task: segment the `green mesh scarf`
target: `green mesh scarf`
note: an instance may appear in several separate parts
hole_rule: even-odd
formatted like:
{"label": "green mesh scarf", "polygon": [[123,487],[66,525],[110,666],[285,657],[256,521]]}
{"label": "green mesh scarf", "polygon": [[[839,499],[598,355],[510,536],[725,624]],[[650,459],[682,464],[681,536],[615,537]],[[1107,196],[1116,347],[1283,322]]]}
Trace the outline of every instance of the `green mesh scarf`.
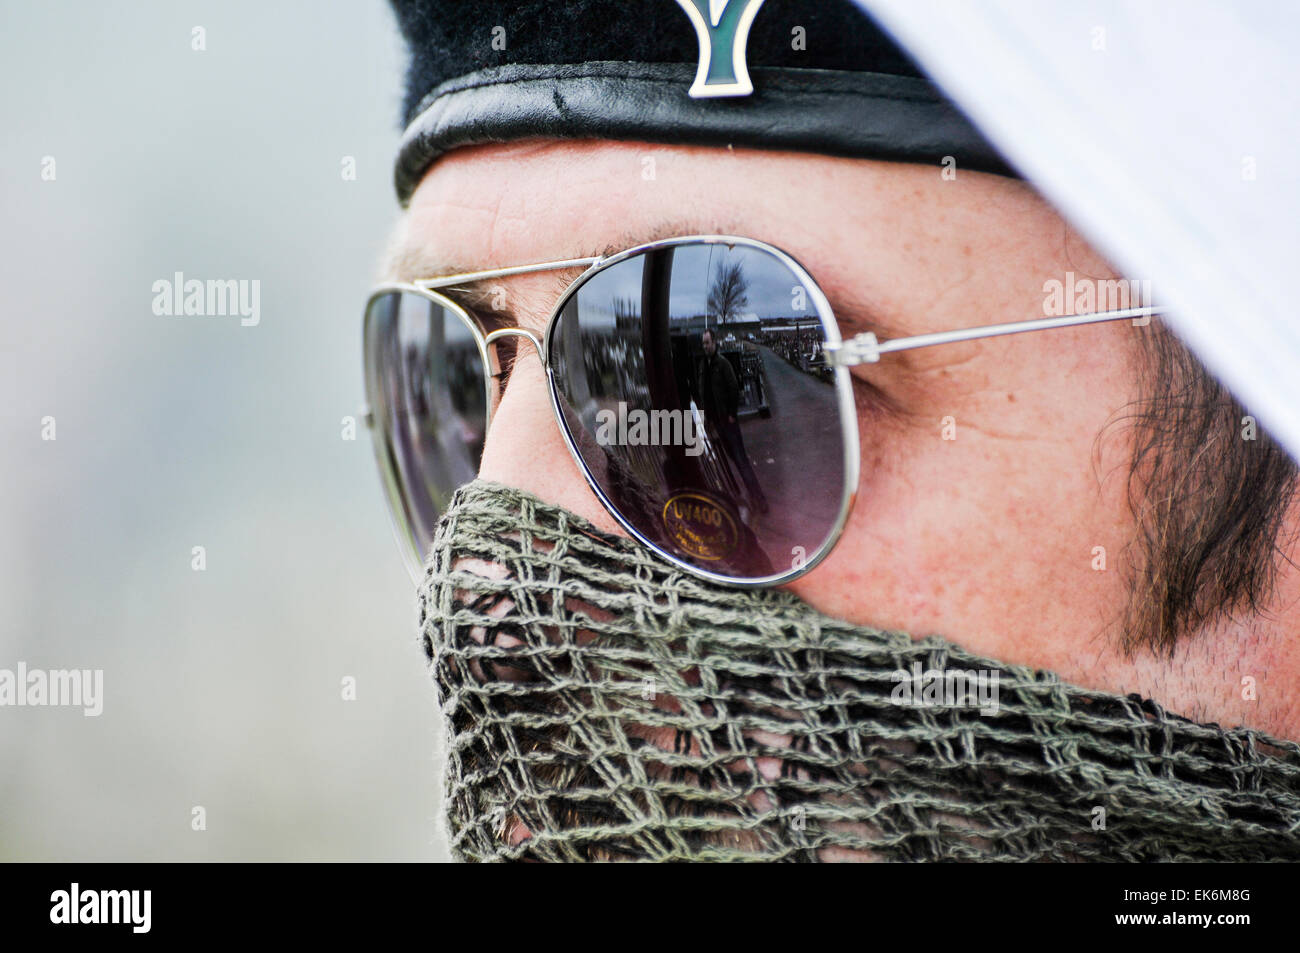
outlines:
{"label": "green mesh scarf", "polygon": [[[1083,690],[1044,672],[992,662],[935,637],[922,640],[828,618],[786,591],[721,588],[683,574],[641,548],[523,492],[479,481],[459,490],[442,520],[420,593],[422,637],[447,720],[446,819],[452,855],[463,860],[701,860],[714,861],[924,860],[1245,861],[1300,858],[1300,746],[1252,732],[1194,723],[1140,698]],[[898,672],[997,671],[998,704],[992,713],[967,704],[901,704]]]}

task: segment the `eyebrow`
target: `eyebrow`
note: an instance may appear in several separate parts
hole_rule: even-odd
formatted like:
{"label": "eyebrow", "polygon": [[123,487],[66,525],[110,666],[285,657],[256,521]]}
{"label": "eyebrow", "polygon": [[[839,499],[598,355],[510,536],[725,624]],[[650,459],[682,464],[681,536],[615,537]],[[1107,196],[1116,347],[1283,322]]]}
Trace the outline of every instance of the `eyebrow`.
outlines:
{"label": "eyebrow", "polygon": [[[600,246],[581,246],[575,253],[527,262],[486,263],[457,261],[439,256],[404,232],[395,243],[395,250],[387,256],[385,272],[389,280],[411,283],[425,279],[531,264],[587,258],[607,258],[633,247],[665,239],[694,235],[745,235],[747,230],[736,226],[733,220],[712,219],[707,223],[685,219],[660,221],[648,227],[626,230],[617,239]],[[860,332],[869,331],[884,339],[907,336],[911,332],[885,323],[869,300],[856,288],[843,284],[831,284],[819,278],[810,268],[810,273],[827,297],[843,338],[847,339]],[[498,278],[487,278],[437,289],[470,312],[501,326],[519,326],[519,317],[507,306],[490,309],[490,315],[482,314],[483,306],[492,296]],[[556,297],[572,280],[557,271]]]}
{"label": "eyebrow", "polygon": [[457,261],[437,256],[420,242],[411,240],[409,234],[403,233],[395,243],[395,249],[387,256],[383,271],[390,280],[409,282],[442,276],[491,270],[547,261],[561,261],[583,258],[604,258],[643,244],[681,236],[744,234],[731,224],[714,220],[707,225],[691,221],[661,221],[650,227],[627,230],[613,241],[598,247],[586,246],[576,249],[573,253],[557,254],[553,258],[537,259],[533,262],[510,262],[493,264]]}

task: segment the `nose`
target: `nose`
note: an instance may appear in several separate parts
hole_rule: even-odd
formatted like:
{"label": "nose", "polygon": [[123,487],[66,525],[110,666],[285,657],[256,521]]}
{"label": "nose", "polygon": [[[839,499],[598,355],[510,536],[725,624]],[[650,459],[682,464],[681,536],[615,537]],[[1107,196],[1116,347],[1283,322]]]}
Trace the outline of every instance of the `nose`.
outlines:
{"label": "nose", "polygon": [[490,422],[479,472],[480,478],[520,489],[585,518],[603,530],[626,535],[591,490],[581,470],[569,450],[552,407],[548,380],[540,355],[539,339],[531,332],[509,329],[492,332],[488,343],[513,333],[532,342],[531,349],[521,341],[505,391],[500,397]]}

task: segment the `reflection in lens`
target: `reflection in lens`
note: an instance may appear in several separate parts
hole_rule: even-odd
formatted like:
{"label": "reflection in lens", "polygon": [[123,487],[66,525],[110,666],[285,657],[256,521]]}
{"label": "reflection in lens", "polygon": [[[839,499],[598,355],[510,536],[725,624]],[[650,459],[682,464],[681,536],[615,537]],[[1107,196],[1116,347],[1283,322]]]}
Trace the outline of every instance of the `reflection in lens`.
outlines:
{"label": "reflection in lens", "polygon": [[478,343],[462,316],[425,297],[407,292],[390,292],[372,300],[366,326],[367,389],[378,449],[391,471],[390,504],[408,528],[419,562],[426,556],[438,519],[456,488],[476,477],[485,440],[487,415],[485,372]]}
{"label": "reflection in lens", "polygon": [[602,491],[620,514],[652,543],[693,566],[731,577],[758,578],[797,569],[823,546],[840,517],[845,479],[843,434],[834,372],[823,356],[827,333],[811,291],[785,261],[770,252],[749,245],[695,242],[643,251],[595,273],[568,298],[551,333],[548,362],[572,442]]}

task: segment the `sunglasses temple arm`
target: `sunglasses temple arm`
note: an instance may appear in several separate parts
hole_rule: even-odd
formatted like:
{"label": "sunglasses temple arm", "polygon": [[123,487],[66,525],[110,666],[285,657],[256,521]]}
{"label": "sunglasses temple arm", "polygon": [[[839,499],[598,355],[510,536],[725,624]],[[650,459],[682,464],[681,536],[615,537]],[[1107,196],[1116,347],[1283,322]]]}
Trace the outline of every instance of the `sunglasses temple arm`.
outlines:
{"label": "sunglasses temple arm", "polygon": [[1113,311],[1022,321],[906,337],[879,342],[871,331],[859,334],[842,343],[830,356],[832,365],[845,366],[876,362],[882,354],[983,338],[1143,317],[1161,313],[1162,308],[1152,306]]}

